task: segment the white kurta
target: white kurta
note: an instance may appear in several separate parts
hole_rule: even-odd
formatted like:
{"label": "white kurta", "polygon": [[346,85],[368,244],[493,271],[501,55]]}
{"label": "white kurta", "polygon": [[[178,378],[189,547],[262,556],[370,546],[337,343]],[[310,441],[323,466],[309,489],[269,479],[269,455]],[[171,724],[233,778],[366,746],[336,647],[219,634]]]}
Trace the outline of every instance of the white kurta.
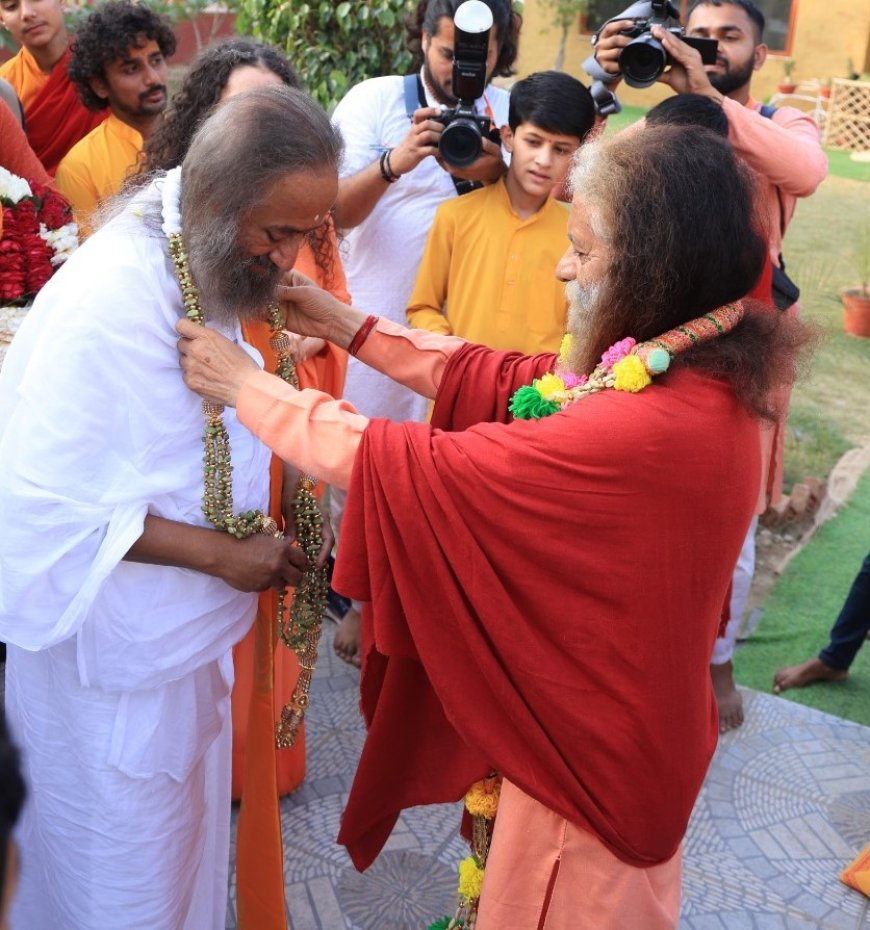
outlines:
{"label": "white kurta", "polygon": [[[11,728],[22,749],[30,793],[21,824],[22,879],[13,914],[12,930],[206,930],[224,927],[229,846],[231,648],[248,631],[257,600],[212,577],[187,570],[123,562],[122,557],[141,533],[146,513],[202,526],[202,418],[200,400],[183,386],[174,327],[182,312],[180,292],[158,220],[149,222],[129,210],[89,239],[42,291],[9,352],[0,379],[0,638],[8,643],[6,703]],[[266,506],[269,452],[227,411],[224,417],[232,443],[236,511]],[[151,190],[141,197],[146,206],[154,202]]]}

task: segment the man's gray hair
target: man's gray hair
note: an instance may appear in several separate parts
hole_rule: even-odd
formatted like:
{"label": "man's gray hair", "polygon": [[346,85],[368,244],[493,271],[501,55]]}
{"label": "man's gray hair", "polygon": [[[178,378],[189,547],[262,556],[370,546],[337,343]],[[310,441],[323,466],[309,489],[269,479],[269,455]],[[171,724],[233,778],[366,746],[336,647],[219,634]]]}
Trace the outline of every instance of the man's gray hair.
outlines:
{"label": "man's gray hair", "polygon": [[274,185],[288,174],[305,169],[322,172],[331,168],[337,171],[342,149],[341,136],[320,107],[300,90],[283,86],[269,86],[232,97],[214,111],[196,132],[183,162],[181,211],[183,224],[185,213],[204,215],[210,219],[232,217],[236,225],[243,215],[265,198]]}

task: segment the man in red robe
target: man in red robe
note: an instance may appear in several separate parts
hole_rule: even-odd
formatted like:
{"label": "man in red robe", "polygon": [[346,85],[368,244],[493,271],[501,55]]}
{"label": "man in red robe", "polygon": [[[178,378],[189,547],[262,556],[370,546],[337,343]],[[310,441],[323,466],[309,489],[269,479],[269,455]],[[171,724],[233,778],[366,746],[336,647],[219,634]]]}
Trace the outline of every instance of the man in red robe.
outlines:
{"label": "man in red robe", "polygon": [[[240,349],[214,332],[180,321],[182,364],[188,385],[214,402],[236,405],[239,419],[284,458],[349,490],[344,539],[335,578],[338,591],[364,601],[362,703],[369,730],[339,836],[360,869],[373,862],[403,808],[456,799],[494,770],[504,779],[477,915],[477,930],[672,930],[679,919],[680,845],[717,740],[717,714],[707,665],[734,563],[752,516],[759,485],[758,417],[771,417],[773,389],[791,378],[803,326],[789,317],[731,303],[750,291],[765,261],[766,243],[753,224],[752,180],[724,140],[706,131],[660,126],[596,141],[579,150],[566,252],[557,272],[568,285],[571,345],[559,358],[492,351],[449,336],[413,331],[345,307],[296,278],[278,292],[291,330],[327,338],[435,402],[431,424],[371,420],[315,391],[296,391],[259,369]],[[702,194],[716,191],[716,211]]]}
{"label": "man in red robe", "polygon": [[107,113],[90,111],[81,102],[67,74],[67,65],[70,57],[68,32],[64,23],[61,0],[5,0],[0,6],[0,22],[20,48],[18,53],[0,67],[0,75],[12,85],[23,105],[26,130],[30,145],[48,172],[53,175],[58,163],[71,147],[105,119]]}

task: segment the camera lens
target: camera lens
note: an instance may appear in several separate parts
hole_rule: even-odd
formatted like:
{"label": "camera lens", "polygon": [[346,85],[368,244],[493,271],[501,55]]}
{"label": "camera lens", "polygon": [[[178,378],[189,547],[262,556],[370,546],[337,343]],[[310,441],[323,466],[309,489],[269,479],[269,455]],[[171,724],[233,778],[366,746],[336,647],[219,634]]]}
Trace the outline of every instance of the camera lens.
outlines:
{"label": "camera lens", "polygon": [[439,152],[444,161],[456,167],[464,167],[474,162],[481,152],[481,132],[475,120],[460,117],[453,120],[442,132],[439,142]]}
{"label": "camera lens", "polygon": [[650,34],[645,34],[634,40],[623,49],[619,60],[619,64],[624,79],[629,86],[640,88],[651,86],[663,72],[667,64],[667,55],[661,44]]}

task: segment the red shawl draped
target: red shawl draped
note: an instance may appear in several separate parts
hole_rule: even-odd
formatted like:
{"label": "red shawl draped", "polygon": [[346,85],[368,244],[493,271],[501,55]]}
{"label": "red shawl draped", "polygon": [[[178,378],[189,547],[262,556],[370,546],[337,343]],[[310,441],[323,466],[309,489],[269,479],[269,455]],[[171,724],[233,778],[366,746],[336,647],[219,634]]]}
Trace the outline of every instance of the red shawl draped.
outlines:
{"label": "red shawl draped", "polygon": [[757,424],[738,406],[728,386],[686,369],[668,374],[638,395],[604,391],[542,421],[472,423],[507,419],[506,402],[514,389],[548,368],[553,357],[527,358],[467,345],[449,360],[432,418],[437,427],[372,420],[359,449],[349,494],[335,584],[342,593],[372,603],[363,620],[362,707],[369,730],[339,835],[360,870],[376,858],[402,808],[460,798],[471,783],[495,768],[539,802],[598,836],[623,862],[646,867],[672,857],[682,838],[718,737],[708,666],[723,598],[753,511],[758,488]]}
{"label": "red shawl draped", "polygon": [[59,162],[74,145],[107,117],[109,110],[90,111],[81,102],[67,72],[67,68],[71,53],[68,49],[54,67],[43,89],[25,110],[25,122],[29,143],[49,174],[54,175]]}

